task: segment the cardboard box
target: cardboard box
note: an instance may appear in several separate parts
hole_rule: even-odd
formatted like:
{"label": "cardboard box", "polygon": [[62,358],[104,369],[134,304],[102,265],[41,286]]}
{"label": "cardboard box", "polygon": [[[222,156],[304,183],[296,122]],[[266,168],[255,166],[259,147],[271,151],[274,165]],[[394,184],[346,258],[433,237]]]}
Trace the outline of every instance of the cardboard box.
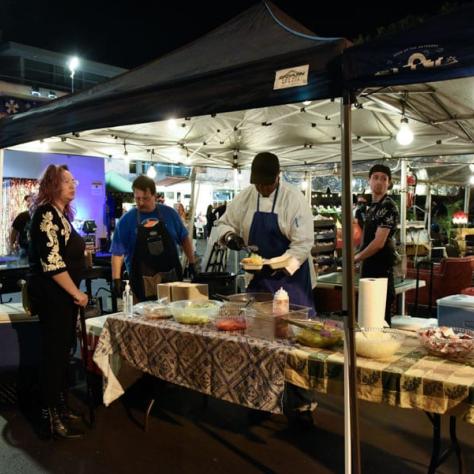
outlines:
{"label": "cardboard box", "polygon": [[208,285],[206,284],[179,282],[173,282],[169,283],[157,284],[157,292],[158,298],[168,298],[171,303],[171,301],[186,300],[208,300]]}

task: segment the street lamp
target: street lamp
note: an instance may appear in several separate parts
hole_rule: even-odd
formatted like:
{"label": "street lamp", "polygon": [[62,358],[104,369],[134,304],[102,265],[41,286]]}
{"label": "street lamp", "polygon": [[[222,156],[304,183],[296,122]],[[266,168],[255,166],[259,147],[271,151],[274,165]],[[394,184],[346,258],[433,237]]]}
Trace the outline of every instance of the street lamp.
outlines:
{"label": "street lamp", "polygon": [[74,93],[74,78],[75,72],[77,69],[79,65],[79,60],[77,56],[74,56],[69,59],[68,63],[68,67],[71,73],[70,75],[71,81],[71,92]]}

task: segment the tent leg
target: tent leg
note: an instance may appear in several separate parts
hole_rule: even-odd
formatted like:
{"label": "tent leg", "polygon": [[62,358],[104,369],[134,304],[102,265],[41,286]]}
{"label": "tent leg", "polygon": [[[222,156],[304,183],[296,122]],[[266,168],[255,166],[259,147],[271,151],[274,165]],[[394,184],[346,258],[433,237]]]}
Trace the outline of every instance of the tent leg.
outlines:
{"label": "tent leg", "polygon": [[358,416],[355,344],[354,336],[355,320],[354,260],[352,229],[352,169],[351,114],[351,91],[344,91],[341,106],[341,120],[342,188],[342,211],[343,245],[343,309],[346,315],[344,327],[345,335],[345,357],[344,361],[345,371],[344,397],[345,405],[345,472],[357,474],[361,473],[360,462],[360,450]]}

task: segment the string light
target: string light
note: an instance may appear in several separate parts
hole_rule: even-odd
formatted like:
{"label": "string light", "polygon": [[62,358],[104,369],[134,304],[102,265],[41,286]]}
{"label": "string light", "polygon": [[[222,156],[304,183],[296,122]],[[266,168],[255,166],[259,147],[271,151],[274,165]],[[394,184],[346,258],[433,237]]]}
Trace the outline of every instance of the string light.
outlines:
{"label": "string light", "polygon": [[408,119],[404,117],[401,119],[401,123],[400,128],[396,136],[397,141],[400,145],[405,146],[409,145],[413,142],[414,136],[408,124]]}

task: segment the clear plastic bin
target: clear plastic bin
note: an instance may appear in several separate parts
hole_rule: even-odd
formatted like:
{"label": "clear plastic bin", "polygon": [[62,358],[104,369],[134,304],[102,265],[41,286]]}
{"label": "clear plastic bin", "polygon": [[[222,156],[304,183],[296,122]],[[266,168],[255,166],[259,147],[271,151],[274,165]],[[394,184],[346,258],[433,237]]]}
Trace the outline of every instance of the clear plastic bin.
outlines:
{"label": "clear plastic bin", "polygon": [[309,316],[309,312],[311,308],[304,306],[292,304],[289,305],[289,313],[278,315],[273,315],[273,301],[268,301],[252,304],[253,311],[246,315],[246,321],[247,325],[246,334],[250,336],[270,340],[274,340],[278,338],[288,338],[293,336],[293,332],[292,328],[285,319],[294,319],[307,320]]}

